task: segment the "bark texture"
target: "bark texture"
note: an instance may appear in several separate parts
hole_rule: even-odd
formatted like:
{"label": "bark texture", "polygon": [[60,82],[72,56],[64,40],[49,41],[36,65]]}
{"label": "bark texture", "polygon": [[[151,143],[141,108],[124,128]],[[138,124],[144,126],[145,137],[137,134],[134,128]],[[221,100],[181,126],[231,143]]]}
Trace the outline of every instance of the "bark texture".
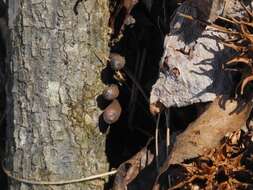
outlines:
{"label": "bark texture", "polygon": [[[108,171],[108,165],[105,153],[105,136],[101,135],[96,125],[100,111],[97,107],[96,97],[102,92],[103,85],[100,79],[100,72],[103,66],[97,57],[95,52],[102,52],[107,55],[108,30],[107,26],[109,15],[107,0],[89,0],[79,3],[78,10],[79,14],[75,15],[73,10],[76,0],[9,0],[9,15],[10,39],[9,52],[11,56],[8,66],[9,77],[7,87],[7,140],[7,157],[6,167],[19,177],[38,180],[58,181],[78,178]],[[95,181],[59,186],[38,186],[30,185],[11,180],[9,190],[29,190],[34,189],[38,190],[53,189],[57,190],[102,189],[105,181],[100,179]]]}

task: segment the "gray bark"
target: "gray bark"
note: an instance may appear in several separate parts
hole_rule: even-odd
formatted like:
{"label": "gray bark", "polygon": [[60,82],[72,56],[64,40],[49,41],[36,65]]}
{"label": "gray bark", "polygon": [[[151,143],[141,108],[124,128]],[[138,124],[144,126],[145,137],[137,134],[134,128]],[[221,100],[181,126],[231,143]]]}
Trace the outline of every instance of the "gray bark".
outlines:
{"label": "gray bark", "polygon": [[[108,171],[108,165],[105,153],[105,136],[101,134],[96,126],[100,112],[97,107],[96,98],[101,92],[104,86],[100,80],[100,72],[103,66],[94,52],[101,52],[107,55],[108,30],[107,25],[109,14],[106,0],[87,0],[79,4],[78,8],[79,14],[75,15],[73,10],[76,0],[9,0],[9,16],[10,38],[8,72],[9,76],[7,86],[7,151],[6,168],[18,177],[23,178],[48,181],[59,181],[79,178]],[[88,182],[58,186],[36,186],[18,182],[14,180],[9,181],[9,189],[14,190],[42,189],[77,190],[103,189],[105,180],[100,179]]]}

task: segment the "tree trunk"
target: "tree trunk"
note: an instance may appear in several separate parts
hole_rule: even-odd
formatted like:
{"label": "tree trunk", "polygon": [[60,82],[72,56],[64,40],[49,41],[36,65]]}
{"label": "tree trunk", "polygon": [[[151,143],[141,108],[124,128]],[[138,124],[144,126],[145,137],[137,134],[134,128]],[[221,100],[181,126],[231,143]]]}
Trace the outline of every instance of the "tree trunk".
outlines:
{"label": "tree trunk", "polygon": [[[107,0],[89,0],[79,3],[77,16],[73,11],[76,1],[62,0],[9,0],[9,18],[10,38],[9,53],[10,57],[7,66],[8,75],[7,92],[7,155],[5,166],[16,177],[27,179],[49,181],[61,181],[79,178],[109,171],[105,153],[105,136],[101,134],[96,126],[100,112],[97,106],[96,98],[100,93],[103,87],[100,77],[100,72],[103,66],[95,52],[101,52],[107,56],[108,31],[107,24],[109,16]],[[23,183],[13,180],[9,180],[9,189],[17,190],[40,189],[79,190],[103,189],[105,180],[99,179],[94,181],[56,186],[36,186]]]}

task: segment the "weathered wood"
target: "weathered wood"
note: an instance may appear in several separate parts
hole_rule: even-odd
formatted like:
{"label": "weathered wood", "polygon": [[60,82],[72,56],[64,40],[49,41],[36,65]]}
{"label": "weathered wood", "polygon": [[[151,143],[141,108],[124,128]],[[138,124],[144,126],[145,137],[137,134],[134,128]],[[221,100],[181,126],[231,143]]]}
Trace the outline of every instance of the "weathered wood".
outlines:
{"label": "weathered wood", "polygon": [[[47,181],[61,181],[79,178],[108,171],[108,165],[105,153],[105,136],[101,135],[96,125],[101,112],[97,106],[96,97],[101,93],[104,86],[100,80],[100,72],[103,66],[94,53],[101,52],[107,56],[108,32],[107,26],[109,14],[106,0],[92,0],[82,1],[78,6],[78,16],[73,12],[75,1],[63,0],[9,0],[9,22],[11,33],[9,52],[10,60],[8,64],[7,103],[7,148],[6,167],[15,175],[21,178]],[[84,190],[103,189],[105,180],[100,179],[89,182],[56,186],[35,186],[9,180],[9,190],[29,190],[33,189],[40,190],[52,189],[67,190]]]}
{"label": "weathered wood", "polygon": [[[148,149],[147,151],[147,147],[145,147],[142,149],[132,157],[132,158],[121,164],[117,170],[117,174],[115,177],[114,184],[112,190],[123,190],[128,189],[128,185],[136,179],[136,178],[142,170],[146,167],[150,165],[154,158],[154,156]],[[155,174],[155,171],[152,172]]]}
{"label": "weathered wood", "polygon": [[226,61],[231,51],[226,50],[223,45],[219,40],[219,36],[226,37],[222,33],[214,31],[210,28],[207,28],[197,21],[188,20],[188,19],[180,16],[179,13],[183,13],[195,17],[199,15],[198,9],[192,6],[190,2],[186,2],[178,8],[177,12],[171,22],[171,30],[170,35],[166,36],[164,44],[165,48],[163,56],[161,60],[161,70],[159,78],[153,87],[151,92],[150,103],[161,102],[165,107],[178,106],[176,107],[186,106],[195,103],[213,101],[217,94],[224,93],[229,85],[229,82],[221,68],[221,64]]}
{"label": "weathered wood", "polygon": [[[185,1],[177,10],[170,24],[170,33],[166,36],[164,44],[164,53],[161,59],[161,70],[159,78],[152,88],[150,99],[150,103],[153,104],[160,102],[166,107],[174,106],[178,107],[190,105],[194,103],[213,101],[217,95],[228,93],[230,89],[226,88],[231,86],[231,81],[226,73],[221,69],[221,65],[226,62],[229,57],[231,57],[232,53],[230,49],[225,47],[221,41],[221,38],[227,38],[226,33],[218,32],[213,28],[202,24],[199,20],[211,23],[217,19],[219,15],[239,16],[243,15],[243,8],[239,2],[234,0],[229,1],[223,0],[206,0],[202,1],[194,0],[189,1]],[[180,12],[186,15],[190,15],[196,20],[192,20],[180,16]]]}
{"label": "weathered wood", "polygon": [[[252,107],[252,103],[240,102],[230,99],[216,98],[214,102],[210,106],[199,118],[188,126],[187,129],[176,138],[176,142],[170,154],[167,164],[177,164],[182,162],[187,159],[193,158],[204,154],[204,152],[210,149],[217,147],[224,136],[228,133],[238,130],[245,125],[250,113]],[[224,108],[222,105],[222,101],[224,101]]]}

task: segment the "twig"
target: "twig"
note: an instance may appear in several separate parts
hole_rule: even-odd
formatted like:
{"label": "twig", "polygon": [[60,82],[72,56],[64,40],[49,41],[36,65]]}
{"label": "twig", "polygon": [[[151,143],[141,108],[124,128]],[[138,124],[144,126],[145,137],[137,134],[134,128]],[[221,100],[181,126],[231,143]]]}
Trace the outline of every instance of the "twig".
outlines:
{"label": "twig", "polygon": [[193,181],[198,178],[203,179],[209,176],[207,175],[200,176],[194,175],[196,176],[193,176],[189,179],[185,181],[183,181],[176,185],[168,189],[169,190],[174,190],[182,187],[187,184],[192,182]]}
{"label": "twig", "polygon": [[146,131],[138,127],[133,128],[135,129],[144,135],[148,137],[153,138],[153,135]]}
{"label": "twig", "polygon": [[167,9],[166,4],[167,0],[163,0],[163,20],[164,18],[163,23],[165,27],[167,24]]}
{"label": "twig", "polygon": [[[132,91],[131,96],[130,102],[129,104],[129,108],[131,108],[131,111],[129,115],[129,125],[131,128],[136,106],[136,104],[135,103],[138,97],[138,90],[135,83],[133,83]],[[140,66],[139,63],[139,56],[138,56],[136,65],[135,70],[135,75],[136,81],[140,81],[141,79],[142,74],[146,56],[146,49],[144,49],[142,53],[142,55],[140,61]]]}
{"label": "twig", "polygon": [[169,107],[166,111],[165,109],[166,124],[166,153],[167,153],[166,157],[167,157],[169,153],[170,139],[170,110]]}
{"label": "twig", "polygon": [[[143,109],[141,110],[145,112],[147,116],[152,116],[152,115],[149,111],[148,112],[146,108],[144,108],[144,106],[139,102],[136,103]],[[123,81],[125,86],[127,87],[127,91],[128,89],[131,93],[131,88],[130,87],[127,83]],[[152,117],[150,117],[155,124],[156,122],[156,120]]]}
{"label": "twig", "polygon": [[224,17],[220,16],[218,16],[218,18],[227,22],[234,24],[238,24],[238,23],[234,21]]}
{"label": "twig", "polygon": [[27,179],[19,177],[14,176],[9,170],[5,168],[4,163],[3,161],[2,163],[2,168],[5,174],[10,178],[16,181],[28,184],[37,185],[61,185],[77,183],[93,180],[100,178],[103,178],[108,176],[113,175],[117,173],[117,170],[114,170],[112,171],[99,174],[90,176],[88,177],[84,177],[77,179],[69,180],[51,181],[43,181],[31,179]]}
{"label": "twig", "polygon": [[181,16],[187,19],[191,20],[195,20],[201,23],[202,24],[203,24],[210,27],[211,28],[217,29],[220,32],[231,34],[237,35],[241,35],[240,33],[235,31],[231,31],[225,28],[215,24],[204,21],[197,18],[192,17],[194,16],[183,14],[184,13],[179,13],[178,12],[179,16]]}
{"label": "twig", "polygon": [[149,100],[147,96],[141,86],[131,73],[126,67],[123,69],[128,76],[136,86],[140,92],[147,103],[149,103]]}
{"label": "twig", "polygon": [[239,2],[241,5],[245,10],[250,17],[253,17],[253,13],[248,9],[242,1],[239,1]]}
{"label": "twig", "polygon": [[[128,107],[130,111],[128,121],[129,126],[132,127],[132,123],[135,110],[135,105],[134,103],[136,102],[137,94],[136,86],[134,82],[133,82],[131,90],[131,95]],[[140,50],[139,52],[138,50],[137,55],[135,66],[134,73],[134,78],[137,80],[135,81],[139,81],[137,77],[138,69],[138,67],[140,63]]]}
{"label": "twig", "polygon": [[161,113],[161,111],[158,115],[156,124],[155,135],[155,149],[156,163],[156,168],[158,173],[159,171],[159,157],[158,159],[159,151],[159,146],[158,137],[159,129],[159,125]]}

